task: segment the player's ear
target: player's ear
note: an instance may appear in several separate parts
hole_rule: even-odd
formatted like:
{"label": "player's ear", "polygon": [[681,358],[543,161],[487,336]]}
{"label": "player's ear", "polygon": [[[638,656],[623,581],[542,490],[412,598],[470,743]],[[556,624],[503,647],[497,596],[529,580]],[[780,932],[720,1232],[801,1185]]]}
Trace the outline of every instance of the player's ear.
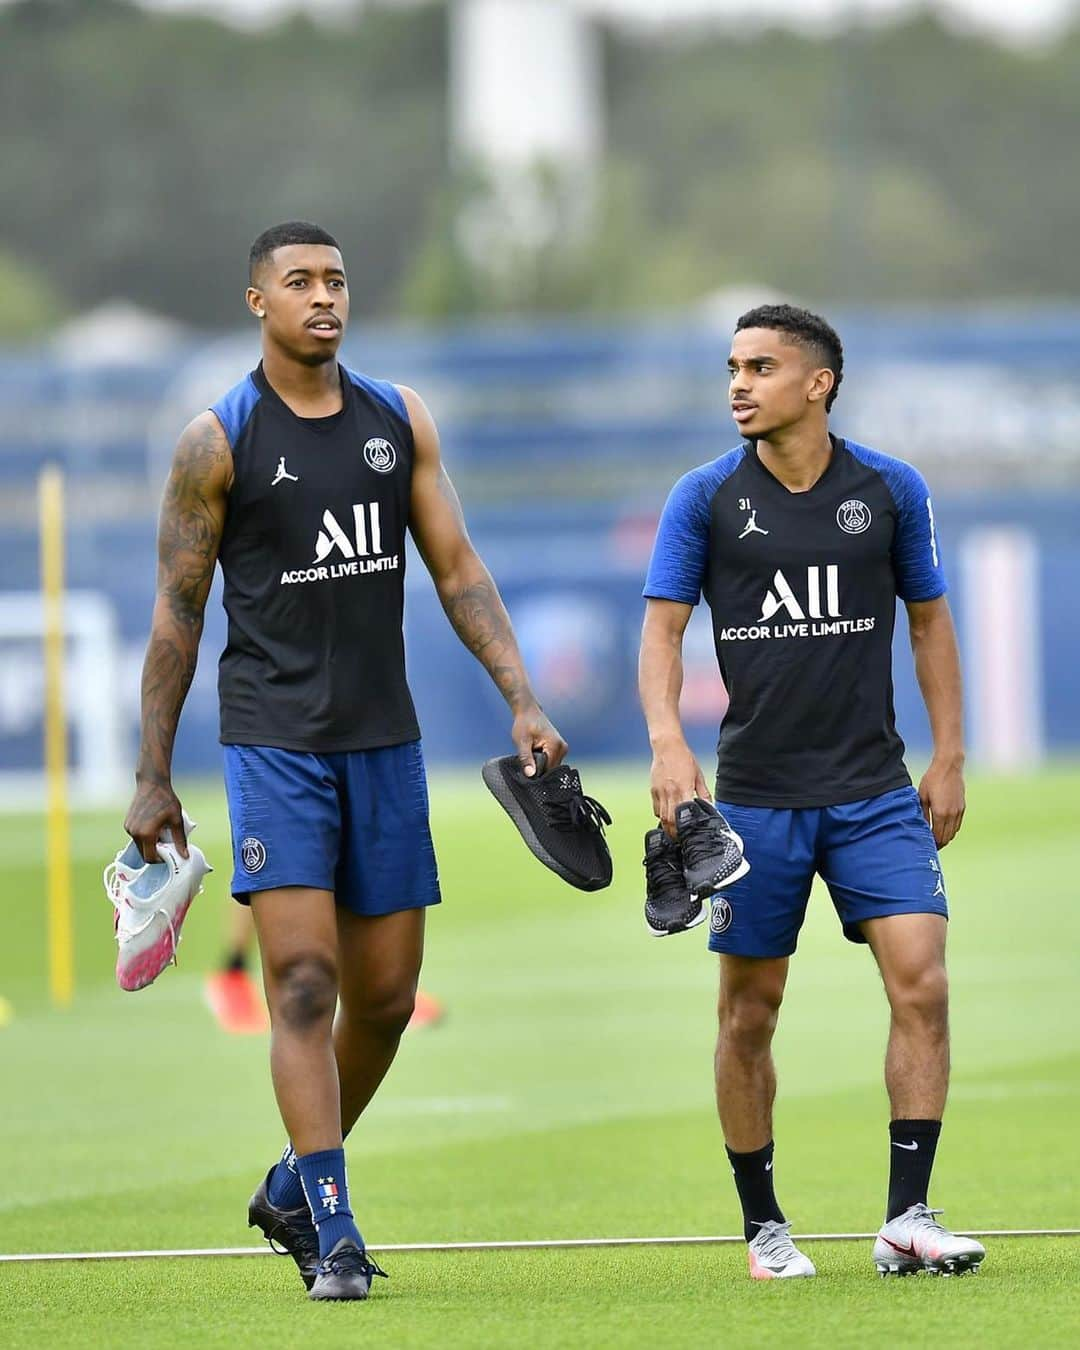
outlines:
{"label": "player's ear", "polygon": [[835,384],[835,373],[826,367],[813,372],[808,391],[808,401],[815,402],[827,399]]}
{"label": "player's ear", "polygon": [[246,304],[249,309],[256,317],[261,319],[265,317],[265,302],[263,292],[254,286],[249,286],[246,291],[245,296]]}

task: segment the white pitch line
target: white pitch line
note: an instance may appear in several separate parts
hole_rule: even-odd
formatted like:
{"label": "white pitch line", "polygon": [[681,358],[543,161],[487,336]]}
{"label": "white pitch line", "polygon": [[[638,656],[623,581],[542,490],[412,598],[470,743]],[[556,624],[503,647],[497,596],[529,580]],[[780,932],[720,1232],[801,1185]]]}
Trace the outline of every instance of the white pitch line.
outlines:
{"label": "white pitch line", "polygon": [[[436,1252],[624,1247],[643,1246],[689,1246],[738,1244],[746,1241],[742,1235],[676,1236],[457,1242],[445,1243],[418,1243],[371,1245],[368,1250],[381,1253]],[[167,1249],[96,1252],[1,1254],[0,1263],[22,1262],[126,1260],[161,1258],[253,1257],[275,1254],[268,1245],[256,1247],[197,1249]],[[1061,1229],[995,1230],[967,1230],[970,1236],[994,1238],[1030,1237],[1080,1237],[1080,1228]],[[876,1233],[811,1233],[792,1235],[793,1239],[801,1241],[866,1241],[875,1239]]]}

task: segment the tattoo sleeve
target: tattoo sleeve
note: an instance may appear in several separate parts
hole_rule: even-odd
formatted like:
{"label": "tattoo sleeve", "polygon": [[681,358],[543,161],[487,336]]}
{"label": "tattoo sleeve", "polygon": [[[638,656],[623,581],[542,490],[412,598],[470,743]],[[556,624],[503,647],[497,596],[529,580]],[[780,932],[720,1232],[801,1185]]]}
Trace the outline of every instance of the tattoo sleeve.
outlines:
{"label": "tattoo sleeve", "polygon": [[162,503],[159,519],[157,593],[150,638],[144,661],[142,680],[142,732],[137,777],[165,782],[170,778],[172,750],[181,710],[195,671],[205,606],[218,553],[225,509],[225,487],[231,465],[231,454],[217,421],[208,415],[191,424],[179,441]]}
{"label": "tattoo sleeve", "polygon": [[[512,710],[535,700],[508,614],[492,577],[481,560],[470,547],[466,561],[460,570],[438,586],[441,602],[451,623],[462,642],[484,666]],[[452,510],[464,536],[464,521],[457,495],[445,471],[440,470],[438,490]]]}
{"label": "tattoo sleeve", "polygon": [[465,584],[442,596],[444,608],[455,630],[462,641],[486,668],[508,704],[513,708],[533,698],[509,618],[494,583],[483,564],[477,559],[477,575]]}

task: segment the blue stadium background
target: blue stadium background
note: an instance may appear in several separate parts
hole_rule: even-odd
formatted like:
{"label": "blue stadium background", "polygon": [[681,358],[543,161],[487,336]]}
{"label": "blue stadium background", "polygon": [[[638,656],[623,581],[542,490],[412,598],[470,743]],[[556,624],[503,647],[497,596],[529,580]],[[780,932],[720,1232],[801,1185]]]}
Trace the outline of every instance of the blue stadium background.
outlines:
{"label": "blue stadium background", "polygon": [[[545,703],[571,741],[575,756],[639,757],[648,751],[634,693],[636,645],[642,610],[640,590],[658,512],[674,479],[739,441],[725,408],[728,325],[683,317],[630,328],[501,325],[447,330],[353,329],[343,357],[358,370],[417,386],[440,422],[447,463],[463,497],[473,536],[501,585]],[[1080,749],[1080,711],[1074,689],[1080,650],[1080,311],[836,315],[848,352],[847,374],[835,417],[835,429],[917,463],[931,482],[952,597],[969,664],[979,656],[965,635],[978,581],[957,565],[966,541],[991,527],[1008,527],[1035,547],[1038,596],[1033,659],[1040,739],[1051,753]],[[39,582],[34,484],[41,465],[59,462],[68,478],[68,585],[105,594],[114,609],[120,635],[124,737],[134,756],[139,665],[153,600],[155,507],[172,445],[181,426],[253,364],[258,356],[250,334],[87,362],[44,350],[0,357],[0,591],[33,591]],[[506,723],[498,697],[450,631],[416,556],[408,574],[407,634],[409,669],[430,762],[474,765],[505,747]],[[208,610],[201,665],[184,714],[175,761],[179,773],[217,769],[215,665],[225,630],[216,590]],[[0,771],[40,765],[40,673],[26,651],[0,680]],[[724,706],[706,624],[698,614],[690,631],[684,705],[693,740],[707,752]],[[929,737],[907,658],[897,660],[896,712],[909,747],[925,750]]]}

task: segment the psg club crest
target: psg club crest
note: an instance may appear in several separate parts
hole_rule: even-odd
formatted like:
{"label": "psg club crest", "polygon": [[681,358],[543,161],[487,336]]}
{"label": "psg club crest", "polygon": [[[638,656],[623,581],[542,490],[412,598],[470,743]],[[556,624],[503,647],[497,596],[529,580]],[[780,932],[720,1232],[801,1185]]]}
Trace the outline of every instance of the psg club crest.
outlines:
{"label": "psg club crest", "polygon": [[240,850],[242,863],[248,873],[258,872],[264,865],[267,857],[265,848],[261,841],[254,837],[247,837],[242,841]]}
{"label": "psg club crest", "polygon": [[869,507],[859,499],[849,499],[841,504],[837,512],[837,523],[844,532],[854,535],[863,533],[870,525],[872,517]]}
{"label": "psg club crest", "polygon": [[723,895],[718,893],[711,896],[710,931],[714,934],[719,935],[727,931],[733,921],[733,910],[731,904]]}
{"label": "psg club crest", "polygon": [[396,462],[396,451],[390,442],[382,438],[373,438],[368,440],[364,446],[363,453],[365,461],[370,468],[380,473],[388,473],[394,469]]}

